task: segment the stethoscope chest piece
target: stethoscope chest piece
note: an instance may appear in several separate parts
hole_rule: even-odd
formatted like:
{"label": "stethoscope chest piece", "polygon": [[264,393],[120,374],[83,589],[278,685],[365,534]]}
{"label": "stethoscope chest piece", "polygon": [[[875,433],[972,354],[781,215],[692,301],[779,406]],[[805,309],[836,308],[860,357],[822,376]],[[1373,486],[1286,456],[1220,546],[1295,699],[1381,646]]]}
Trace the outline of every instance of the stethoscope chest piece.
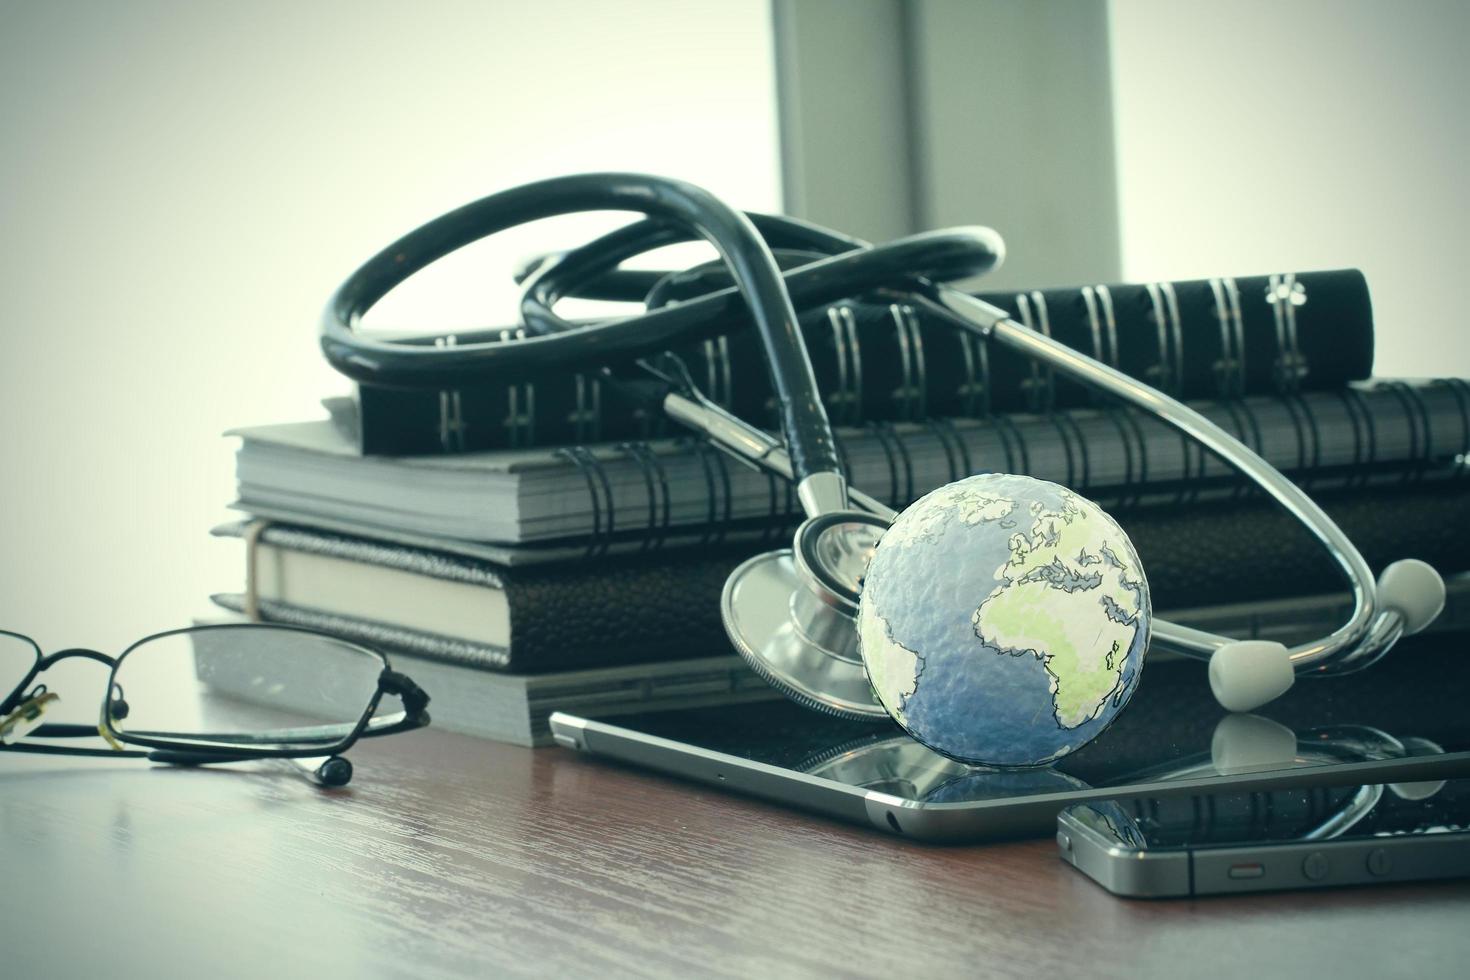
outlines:
{"label": "stethoscope chest piece", "polygon": [[972,765],[1033,766],[1052,762],[1101,734],[1123,707],[1136,687],[1149,638],[1151,609],[1146,579],[1132,544],[1114,520],[1093,503],[1056,484],[1019,475],[985,474],[952,483],[923,497],[901,513],[882,538],[867,569],[857,613],[860,654],[878,701],[909,734],[941,754]]}
{"label": "stethoscope chest piece", "polygon": [[816,710],[852,720],[884,721],[889,715],[876,699],[858,649],[858,637],[853,625],[863,573],[886,523],[870,515],[844,512],[811,518],[798,533],[795,548],[764,553],[742,562],[726,580],[720,607],[726,630],[736,648],[752,669],[788,697]]}

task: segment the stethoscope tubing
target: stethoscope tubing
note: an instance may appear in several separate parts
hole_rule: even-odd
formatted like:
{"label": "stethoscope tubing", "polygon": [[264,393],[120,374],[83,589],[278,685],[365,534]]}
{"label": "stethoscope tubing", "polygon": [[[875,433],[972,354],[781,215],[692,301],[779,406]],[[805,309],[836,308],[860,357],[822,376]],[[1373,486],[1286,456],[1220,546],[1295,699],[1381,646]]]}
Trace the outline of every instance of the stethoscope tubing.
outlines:
{"label": "stethoscope tubing", "polygon": [[[1151,413],[1200,445],[1252,481],[1307,528],[1344,572],[1353,596],[1353,612],[1345,623],[1327,637],[1290,648],[1289,656],[1296,672],[1339,659],[1345,651],[1359,647],[1372,634],[1391,645],[1401,632],[1385,621],[1375,629],[1376,593],[1372,571],[1349,538],[1308,495],[1239,440],[1181,402],[1063,344],[1011,320],[1006,312],[962,292],[941,285],[915,298],[956,327],[1015,350],[1085,384]],[[1155,641],[1171,650],[1207,659],[1230,639],[1155,619],[1152,629]],[[1395,613],[1381,614],[1398,621]]]}
{"label": "stethoscope tubing", "polygon": [[434,348],[378,341],[355,331],[362,314],[412,273],[469,243],[530,221],[578,212],[616,210],[636,212],[676,222],[712,245],[725,263],[766,348],[768,367],[795,469],[803,477],[821,473],[842,480],[841,464],[815,381],[790,294],[770,250],[748,217],[693,184],[636,174],[607,173],[553,178],[500,192],[443,215],[390,245],[353,274],[332,298],[322,321],[321,346],[329,362],[358,381],[450,387],[460,385],[500,368],[569,370],[660,348],[683,336],[677,317],[642,316],[625,329],[609,329],[608,325],[577,328],[562,336],[528,337],[513,345],[488,343],[458,346],[448,361]]}
{"label": "stethoscope tubing", "polygon": [[[813,225],[775,216],[741,214],[693,185],[635,174],[590,174],[549,179],[485,197],[430,222],[384,249],[349,278],[332,298],[322,321],[321,346],[330,363],[357,381],[391,387],[464,387],[494,377],[517,379],[565,371],[601,371],[616,382],[629,365],[676,345],[716,335],[752,320],[761,339],[778,402],[786,445],[712,405],[691,385],[640,361],[660,383],[641,397],[658,402],[671,417],[702,432],[727,451],[804,486],[813,475],[831,476],[845,491],[825,506],[857,505],[891,521],[894,511],[842,484],[842,469],[794,310],[859,295],[890,294],[931,311],[956,327],[1012,349],[1160,418],[1225,461],[1292,513],[1320,541],[1347,577],[1354,607],[1347,621],[1328,636],[1289,649],[1293,671],[1359,669],[1381,656],[1403,631],[1402,615],[1379,609],[1371,571],[1351,541],[1308,496],[1237,439],[1175,399],[1009,318],[1005,312],[944,284],[945,280],[985,272],[1000,262],[1005,251],[999,236],[987,228],[962,228],[922,234],[877,247]],[[513,342],[474,341],[449,350],[370,338],[356,329],[363,314],[406,277],[464,245],[531,220],[588,210],[625,210],[649,216],[553,259],[541,260],[524,270],[523,334]],[[713,244],[726,268],[683,279],[712,290],[622,319],[589,324],[568,322],[553,310],[558,300],[572,296],[647,300],[649,295],[672,294],[670,273],[624,270],[621,263],[659,247],[697,238]],[[1157,646],[1202,659],[1235,640],[1155,619],[1152,639]],[[771,248],[822,256],[782,272]]]}

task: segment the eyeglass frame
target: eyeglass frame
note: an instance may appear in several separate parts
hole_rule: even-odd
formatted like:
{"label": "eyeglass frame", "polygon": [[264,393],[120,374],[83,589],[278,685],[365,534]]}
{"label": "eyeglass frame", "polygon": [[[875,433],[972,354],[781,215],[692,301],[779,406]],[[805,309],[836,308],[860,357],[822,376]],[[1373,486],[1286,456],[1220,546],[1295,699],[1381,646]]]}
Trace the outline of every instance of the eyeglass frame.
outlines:
{"label": "eyeglass frame", "polygon": [[[76,756],[137,758],[174,765],[193,765],[270,759],[310,758],[341,755],[361,738],[389,735],[424,727],[431,721],[426,709],[430,699],[409,677],[393,670],[386,654],[320,630],[289,625],[256,623],[230,623],[190,626],[154,633],[137,640],[115,657],[90,648],[68,648],[45,655],[33,637],[0,628],[0,636],[24,641],[36,654],[31,669],[0,704],[0,718],[6,717],[37,694],[31,687],[36,678],[58,663],[71,658],[87,659],[110,666],[98,726],[69,723],[46,723],[26,733],[22,738],[104,737],[114,746],[109,748],[89,748],[24,742],[0,743],[0,750]],[[173,636],[217,631],[257,629],[290,632],[329,640],[376,658],[382,665],[376,688],[358,721],[339,743],[307,746],[254,747],[238,744],[213,745],[136,735],[114,728],[111,709],[118,670],[130,653],[151,642]],[[398,697],[404,706],[403,717],[375,729],[371,727],[374,715],[384,693]],[[153,751],[120,749],[122,743],[150,747]]]}

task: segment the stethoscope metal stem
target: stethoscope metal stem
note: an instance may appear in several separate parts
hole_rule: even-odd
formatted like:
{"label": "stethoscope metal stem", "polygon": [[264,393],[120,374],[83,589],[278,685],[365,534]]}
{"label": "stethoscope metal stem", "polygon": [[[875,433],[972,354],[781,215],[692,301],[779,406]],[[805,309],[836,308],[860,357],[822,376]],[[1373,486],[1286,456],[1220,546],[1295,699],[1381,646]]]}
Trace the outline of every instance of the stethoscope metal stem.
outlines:
{"label": "stethoscope metal stem", "polygon": [[[663,406],[667,416],[704,436],[733,459],[788,480],[793,479],[792,464],[782,442],[768,433],[745,422],[705,399],[671,391],[664,399]],[[844,489],[848,503],[889,522],[895,519],[898,511],[847,484]],[[819,512],[840,508],[831,507]]]}
{"label": "stethoscope metal stem", "polygon": [[[955,290],[939,287],[935,291],[936,304],[967,330],[1011,347],[1151,412],[1192,438],[1258,484],[1312,531],[1347,574],[1355,609],[1347,622],[1327,637],[1292,648],[1289,657],[1297,668],[1316,666],[1336,672],[1363,668],[1381,656],[1403,633],[1401,616],[1376,610],[1372,595],[1359,584],[1372,581],[1372,572],[1350,541],[1304,492],[1267,465],[1245,445],[1185,405],[1009,319],[1006,312]],[[791,464],[780,440],[732,415],[706,400],[674,392],[665,397],[664,408],[668,416],[702,434],[734,458],[789,480],[793,477]],[[1232,639],[1156,618],[1153,624],[1153,643],[1159,648],[1204,660]],[[849,486],[845,491],[852,505],[891,522],[897,515],[895,510]],[[809,513],[815,512],[810,502],[803,501]],[[818,501],[819,509],[833,508]]]}
{"label": "stethoscope metal stem", "polygon": [[[1364,641],[1370,637],[1388,647],[1401,631],[1392,621],[1401,619],[1396,613],[1377,611],[1373,595],[1363,584],[1373,582],[1372,571],[1350,540],[1309,496],[1237,439],[1180,402],[1054,340],[1014,322],[1005,311],[952,288],[937,285],[919,299],[966,331],[1010,347],[1100,390],[1148,411],[1200,444],[1259,486],[1310,530],[1344,571],[1354,599],[1354,610],[1347,622],[1327,637],[1291,648],[1290,659],[1297,669],[1339,660],[1345,651],[1358,646],[1356,660],[1373,655]],[[1153,637],[1158,646],[1205,659],[1232,640],[1155,619]]]}

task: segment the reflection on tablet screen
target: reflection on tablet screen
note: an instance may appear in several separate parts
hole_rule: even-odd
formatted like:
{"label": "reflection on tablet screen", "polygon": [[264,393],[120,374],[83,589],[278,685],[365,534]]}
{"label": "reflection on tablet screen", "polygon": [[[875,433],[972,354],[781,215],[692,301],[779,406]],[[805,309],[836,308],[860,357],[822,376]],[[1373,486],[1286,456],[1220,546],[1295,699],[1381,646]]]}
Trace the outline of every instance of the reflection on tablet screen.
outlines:
{"label": "reflection on tablet screen", "polygon": [[1199,663],[1165,662],[1150,664],[1129,707],[1101,737],[1049,768],[1001,771],[971,768],[932,752],[891,725],[846,721],[819,714],[786,701],[608,717],[607,722],[624,728],[906,799],[938,804],[1071,792],[1140,783],[1452,753],[1470,753],[1470,711],[1465,710],[1470,674],[1462,635],[1446,634],[1412,638],[1371,670],[1345,677],[1305,678],[1285,696],[1255,714],[1230,714],[1216,704]]}

